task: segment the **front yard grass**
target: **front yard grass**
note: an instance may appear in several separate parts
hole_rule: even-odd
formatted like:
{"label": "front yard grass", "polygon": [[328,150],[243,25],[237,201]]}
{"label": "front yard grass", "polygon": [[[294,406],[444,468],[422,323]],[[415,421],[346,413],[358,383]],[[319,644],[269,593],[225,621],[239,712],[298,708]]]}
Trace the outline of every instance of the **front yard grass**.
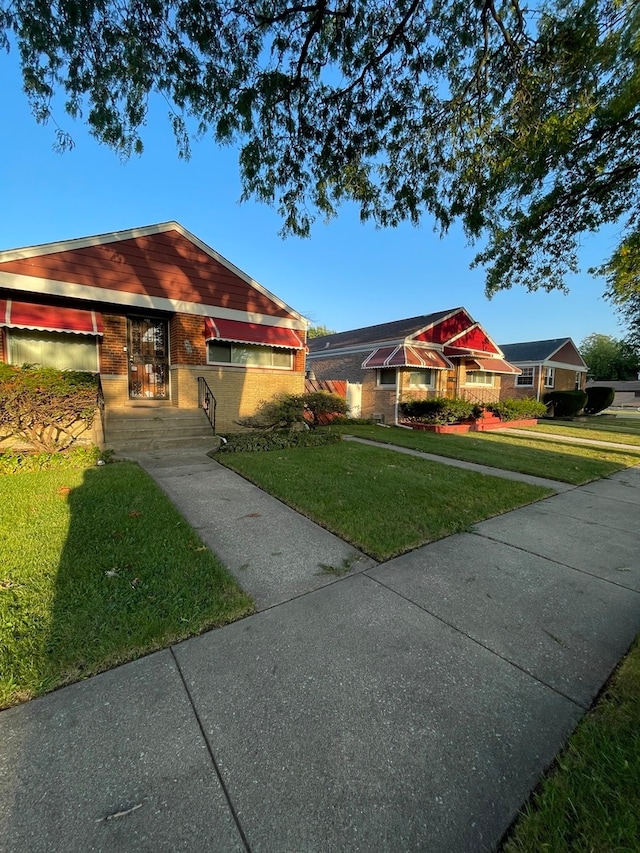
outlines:
{"label": "front yard grass", "polygon": [[526,431],[547,433],[622,444],[634,445],[640,447],[640,418],[627,418],[603,415],[599,415],[583,421],[579,420],[562,420],[540,421],[536,426],[528,427]]}
{"label": "front yard grass", "polygon": [[445,536],[468,529],[474,523],[548,496],[552,491],[536,486],[483,475],[357,443],[344,442],[317,448],[296,448],[271,452],[219,454],[216,459],[377,560],[385,560]]}
{"label": "front yard grass", "polygon": [[523,812],[500,849],[502,853],[592,853],[630,852],[640,850],[640,639],[634,646],[610,681],[594,708],[579,724],[565,748]]}
{"label": "front yard grass", "polygon": [[524,436],[511,433],[496,433],[436,434],[429,432],[392,427],[386,428],[373,425],[347,425],[328,427],[361,438],[406,447],[425,452],[578,485],[600,478],[633,465],[640,464],[640,445],[637,451],[579,445],[551,441],[545,438],[536,439],[535,434]]}
{"label": "front yard grass", "polygon": [[253,602],[239,587],[147,474],[133,463],[121,462],[101,467],[46,470],[0,476],[0,707],[11,705],[104,670],[203,631],[238,619],[254,610]]}

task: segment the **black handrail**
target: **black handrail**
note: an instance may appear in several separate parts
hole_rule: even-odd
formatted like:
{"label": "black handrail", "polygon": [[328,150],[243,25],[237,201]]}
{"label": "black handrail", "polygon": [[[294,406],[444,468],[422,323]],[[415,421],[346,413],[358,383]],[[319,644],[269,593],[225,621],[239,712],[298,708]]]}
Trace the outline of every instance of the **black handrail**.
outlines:
{"label": "black handrail", "polygon": [[105,399],[100,374],[97,374],[97,393],[96,402],[100,415],[103,441],[106,441],[105,410]]}
{"label": "black handrail", "polygon": [[198,385],[198,407],[203,409],[212,427],[214,434],[216,433],[216,411],[217,403],[216,399],[203,376],[197,377]]}

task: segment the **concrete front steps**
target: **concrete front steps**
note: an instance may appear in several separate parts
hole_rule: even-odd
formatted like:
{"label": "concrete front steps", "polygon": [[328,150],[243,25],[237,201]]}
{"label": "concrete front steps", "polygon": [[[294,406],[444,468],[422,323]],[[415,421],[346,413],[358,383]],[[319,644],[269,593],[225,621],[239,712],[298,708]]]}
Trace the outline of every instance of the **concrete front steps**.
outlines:
{"label": "concrete front steps", "polygon": [[179,449],[190,448],[208,450],[214,449],[219,443],[203,409],[181,409],[165,404],[141,404],[118,408],[108,407],[106,413],[105,448],[118,453],[174,448]]}

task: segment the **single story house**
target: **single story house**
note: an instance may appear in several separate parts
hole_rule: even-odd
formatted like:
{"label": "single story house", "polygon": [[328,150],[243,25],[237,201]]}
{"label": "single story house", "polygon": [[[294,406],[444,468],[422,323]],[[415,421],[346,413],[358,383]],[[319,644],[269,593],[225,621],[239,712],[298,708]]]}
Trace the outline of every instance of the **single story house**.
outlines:
{"label": "single story house", "polygon": [[386,423],[397,423],[399,403],[407,400],[441,396],[460,397],[482,403],[498,401],[502,376],[517,375],[520,371],[506,360],[500,348],[462,306],[429,314],[310,339],[308,343],[307,367],[309,373],[321,380],[347,380],[351,415],[377,419]]}
{"label": "single story house", "polygon": [[556,339],[524,342],[500,345],[506,359],[520,369],[519,373],[506,379],[501,385],[501,398],[515,398],[532,397],[539,401],[543,400],[544,394],[553,390],[584,390],[587,376],[587,366],[571,338]]}
{"label": "single story house", "polygon": [[95,372],[99,375],[107,413],[122,407],[171,407],[185,411],[199,408],[198,377],[202,377],[217,400],[218,431],[232,430],[237,418],[253,414],[260,401],[280,392],[300,393],[304,388],[306,333],[306,319],[176,222],[168,222],[129,230],[0,252],[0,360],[16,364],[29,363]]}

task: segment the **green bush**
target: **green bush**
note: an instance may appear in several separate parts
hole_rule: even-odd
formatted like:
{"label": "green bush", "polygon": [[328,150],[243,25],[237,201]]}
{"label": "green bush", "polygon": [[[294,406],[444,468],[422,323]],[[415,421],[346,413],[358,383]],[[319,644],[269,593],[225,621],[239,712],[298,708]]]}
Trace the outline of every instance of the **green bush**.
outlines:
{"label": "green bush", "polygon": [[554,417],[571,417],[577,415],[584,407],[587,402],[587,395],[584,391],[578,390],[571,391],[552,391],[545,394],[543,400],[549,411]]}
{"label": "green bush", "polygon": [[320,391],[303,394],[279,394],[270,400],[261,402],[254,415],[237,420],[238,424],[256,430],[286,430],[305,423],[312,428],[331,420],[333,415],[345,415],[347,411],[347,404],[345,399],[335,394]]}
{"label": "green bush", "polygon": [[509,421],[534,418],[541,418],[547,414],[547,407],[542,403],[532,398],[509,398],[496,402],[487,404],[486,409],[492,412],[504,421]]}
{"label": "green bush", "polygon": [[429,424],[450,424],[464,422],[472,418],[478,418],[483,408],[463,398],[451,398],[435,397],[437,398],[408,400],[399,404],[398,411],[401,419],[406,421]]}
{"label": "green bush", "polygon": [[0,367],[0,438],[16,438],[27,442],[37,451],[52,452],[64,449],[76,442],[80,434],[90,428],[97,406],[97,379],[94,374],[77,371],[66,371],[29,365],[19,367],[2,363]]}
{"label": "green bush", "polygon": [[342,440],[342,436],[338,432],[303,430],[298,431],[286,430],[273,430],[271,431],[264,431],[229,434],[222,443],[218,452],[230,453],[239,452],[258,452],[278,450],[297,447],[317,447],[336,443]]}
{"label": "green bush", "polygon": [[336,394],[323,391],[305,393],[302,397],[305,413],[305,418],[312,428],[333,421],[334,417],[345,416],[348,410],[347,400]]}
{"label": "green bush", "polygon": [[613,402],[615,395],[615,389],[611,387],[601,386],[586,388],[587,400],[584,407],[584,413],[588,415],[594,415],[609,407]]}

